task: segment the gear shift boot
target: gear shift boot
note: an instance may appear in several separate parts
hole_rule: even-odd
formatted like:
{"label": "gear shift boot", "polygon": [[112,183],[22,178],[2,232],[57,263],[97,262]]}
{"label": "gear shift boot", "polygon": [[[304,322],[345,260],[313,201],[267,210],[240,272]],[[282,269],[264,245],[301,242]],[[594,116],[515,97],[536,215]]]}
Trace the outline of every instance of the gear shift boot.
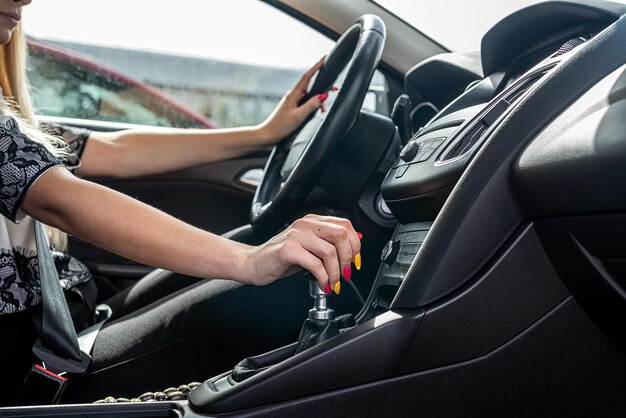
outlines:
{"label": "gear shift boot", "polygon": [[296,354],[297,354],[326,340],[338,334],[338,329],[335,320],[335,313],[328,305],[327,295],[320,289],[316,281],[309,279],[309,294],[314,300],[314,307],[309,311],[308,318],[304,323],[299,336]]}
{"label": "gear shift boot", "polygon": [[314,301],[314,306],[309,312],[308,316],[303,325],[297,343],[292,344],[264,354],[244,359],[235,366],[229,379],[237,383],[255,375],[266,369],[316,345],[321,343],[339,334],[339,329],[354,326],[354,318],[351,314],[343,315],[335,319],[335,312],[329,308],[327,296],[319,287],[316,281],[309,279],[309,292]]}
{"label": "gear shift boot", "polygon": [[313,319],[307,318],[304,323],[299,336],[297,347],[295,354],[297,354],[322,342],[339,334],[338,333],[337,325],[334,319]]}

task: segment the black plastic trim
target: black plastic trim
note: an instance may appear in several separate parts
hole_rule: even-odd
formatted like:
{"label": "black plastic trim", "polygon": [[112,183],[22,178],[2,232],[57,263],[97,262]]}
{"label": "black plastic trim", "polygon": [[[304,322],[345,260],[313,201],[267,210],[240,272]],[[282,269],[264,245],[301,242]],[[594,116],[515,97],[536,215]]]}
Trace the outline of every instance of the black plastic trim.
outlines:
{"label": "black plastic trim", "polygon": [[[391,376],[396,368],[412,335],[419,324],[422,314],[421,310],[401,313],[388,312],[307,350],[224,391],[215,392],[208,381],[191,393],[189,397],[189,403],[192,409],[200,413],[211,414],[230,412],[310,395],[349,386]],[[375,351],[377,360],[372,362],[372,355]]]}
{"label": "black plastic trim", "polygon": [[590,0],[583,1],[560,1],[542,2],[528,6],[502,19],[487,32],[483,37],[481,45],[481,58],[485,75],[501,70],[506,69],[515,58],[526,53],[528,47],[544,41],[556,33],[565,31],[569,28],[592,22],[607,26],[619,19],[626,11],[625,5],[608,1]]}
{"label": "black plastic trim", "polygon": [[624,335],[622,318],[626,317],[626,245],[626,214],[601,214],[541,220],[537,222],[538,233],[546,250],[566,285],[581,306],[595,323],[616,346],[626,353],[626,335]]}
{"label": "black plastic trim", "polygon": [[497,254],[493,262],[478,275],[477,280],[442,303],[427,309],[418,332],[408,349],[397,371],[400,374],[430,369],[467,360],[485,355],[513,338],[563,301],[569,294],[547,257],[532,225],[527,225],[507,244]]}
{"label": "black plastic trim", "polygon": [[568,298],[512,341],[480,358],[423,372],[404,375],[365,384],[237,413],[236,417],[286,416],[362,417],[366,416],[421,417],[461,417],[596,416],[626,416],[626,405],[623,401],[623,394],[626,390],[626,359],[597,331],[572,298]]}

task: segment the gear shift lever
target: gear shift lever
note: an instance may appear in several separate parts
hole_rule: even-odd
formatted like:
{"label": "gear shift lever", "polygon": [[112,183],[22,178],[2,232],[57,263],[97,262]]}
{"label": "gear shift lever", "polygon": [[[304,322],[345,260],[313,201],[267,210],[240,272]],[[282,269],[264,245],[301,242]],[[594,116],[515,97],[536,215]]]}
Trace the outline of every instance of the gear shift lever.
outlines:
{"label": "gear shift lever", "polygon": [[235,366],[231,374],[232,381],[240,382],[288,358],[339,334],[339,329],[351,327],[355,325],[354,317],[350,314],[343,315],[335,319],[335,311],[329,307],[329,296],[320,289],[316,280],[309,278],[309,294],[314,300],[314,307],[309,310],[308,317],[304,322],[297,343],[257,356],[244,359]]}
{"label": "gear shift lever", "polygon": [[327,295],[319,288],[318,283],[314,280],[309,280],[309,294],[314,300],[314,307],[309,310],[308,318],[314,320],[331,320],[335,318],[335,313],[333,309],[329,308],[328,299],[326,298],[330,295]]}
{"label": "gear shift lever", "polygon": [[329,295],[327,295],[319,288],[318,283],[314,280],[309,279],[309,294],[314,300],[314,307],[309,310],[308,317],[303,324],[298,340],[296,351],[297,354],[330,338],[338,334],[337,322],[335,320],[335,312],[329,306],[328,299]]}

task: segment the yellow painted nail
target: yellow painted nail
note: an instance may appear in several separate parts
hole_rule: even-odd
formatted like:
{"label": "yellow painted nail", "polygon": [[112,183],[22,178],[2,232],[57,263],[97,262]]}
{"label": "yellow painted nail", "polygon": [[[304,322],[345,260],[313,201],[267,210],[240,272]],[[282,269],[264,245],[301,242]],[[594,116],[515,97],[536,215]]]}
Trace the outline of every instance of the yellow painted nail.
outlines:
{"label": "yellow painted nail", "polygon": [[337,281],[334,286],[333,289],[334,292],[338,295],[340,294],[341,286],[340,281]]}
{"label": "yellow painted nail", "polygon": [[359,252],[355,257],[354,259],[354,263],[357,270],[360,270],[361,268],[361,256]]}

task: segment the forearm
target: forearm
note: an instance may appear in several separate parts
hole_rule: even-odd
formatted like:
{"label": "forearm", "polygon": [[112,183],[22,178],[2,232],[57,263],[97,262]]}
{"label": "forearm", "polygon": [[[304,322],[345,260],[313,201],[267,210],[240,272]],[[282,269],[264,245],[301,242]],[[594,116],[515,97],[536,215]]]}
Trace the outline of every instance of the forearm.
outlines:
{"label": "forearm", "polygon": [[233,158],[272,146],[295,131],[317,109],[322,108],[328,94],[322,94],[312,97],[303,104],[300,103],[314,74],[323,66],[324,57],[303,75],[293,88],[283,97],[274,110],[262,124],[252,127],[225,129],[201,130],[172,129],[167,131],[145,130],[131,130],[107,133],[92,132],[83,154],[78,174],[82,176],[105,176],[128,177],[161,173]]}
{"label": "forearm", "polygon": [[162,173],[234,158],[268,147],[267,135],[261,127],[245,127],[243,128],[202,130],[198,129],[174,129],[166,131],[147,130],[132,130],[106,133],[102,132],[92,132],[83,156],[82,165],[78,172],[81,176],[106,176],[129,177]]}
{"label": "forearm", "polygon": [[22,205],[23,211],[47,224],[58,228],[107,250],[144,264],[202,278],[224,278],[247,282],[244,260],[249,247],[200,230],[124,195],[90,182],[75,178],[64,169],[57,168],[47,171],[33,186]]}

